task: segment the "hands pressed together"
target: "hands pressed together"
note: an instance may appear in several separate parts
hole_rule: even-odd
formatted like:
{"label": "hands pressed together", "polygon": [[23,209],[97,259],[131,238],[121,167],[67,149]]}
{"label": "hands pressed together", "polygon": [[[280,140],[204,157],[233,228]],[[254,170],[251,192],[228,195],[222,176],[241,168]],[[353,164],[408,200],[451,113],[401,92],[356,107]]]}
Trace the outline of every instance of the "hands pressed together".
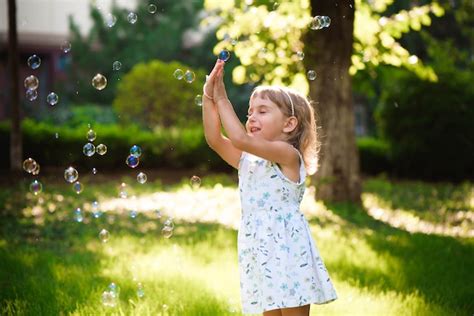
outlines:
{"label": "hands pressed together", "polygon": [[203,88],[203,93],[204,97],[212,101],[216,104],[222,100],[227,100],[228,98],[226,93],[225,86],[223,81],[224,69],[225,62],[219,59],[218,59],[213,69],[210,74],[206,78],[206,82]]}

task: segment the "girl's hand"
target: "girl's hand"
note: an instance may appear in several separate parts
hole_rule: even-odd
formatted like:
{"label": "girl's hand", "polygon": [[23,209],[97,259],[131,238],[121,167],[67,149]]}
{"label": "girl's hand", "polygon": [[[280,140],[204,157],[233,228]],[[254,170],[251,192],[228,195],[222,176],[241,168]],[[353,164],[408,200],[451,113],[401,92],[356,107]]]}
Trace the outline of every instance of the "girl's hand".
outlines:
{"label": "girl's hand", "polygon": [[224,68],[225,62],[218,60],[216,67],[217,67],[214,82],[214,84],[213,89],[214,87],[213,94],[214,102],[216,103],[221,100],[226,100],[228,99],[223,79],[224,73]]}
{"label": "girl's hand", "polygon": [[217,72],[219,59],[215,65],[213,69],[209,75],[207,76],[206,77],[206,83],[204,84],[203,91],[203,95],[211,100],[213,100],[213,96],[215,77]]}

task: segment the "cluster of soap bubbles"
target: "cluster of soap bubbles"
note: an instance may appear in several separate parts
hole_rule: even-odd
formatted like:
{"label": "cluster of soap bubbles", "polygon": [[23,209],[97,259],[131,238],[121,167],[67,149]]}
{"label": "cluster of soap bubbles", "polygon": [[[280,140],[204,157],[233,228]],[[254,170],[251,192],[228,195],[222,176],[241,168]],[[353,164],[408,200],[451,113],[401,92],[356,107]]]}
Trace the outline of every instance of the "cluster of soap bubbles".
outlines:
{"label": "cluster of soap bubbles", "polygon": [[[25,171],[30,174],[37,176],[39,174],[40,170],[40,165],[35,160],[31,158],[28,158],[24,160],[22,165],[24,170]],[[39,180],[35,179],[36,180],[33,180],[29,186],[29,190],[35,195],[37,195],[42,192],[43,188],[42,184]]]}
{"label": "cluster of soap bubbles", "polygon": [[[38,93],[37,89],[39,85],[39,81],[37,77],[33,75],[29,75],[31,76],[26,77],[24,81],[24,86],[26,89],[26,97],[29,101],[33,101],[37,99],[38,95]],[[33,55],[28,59],[28,63],[32,69],[35,69],[39,67],[41,61],[39,57],[35,55]],[[30,64],[30,59],[32,58],[37,61]]]}
{"label": "cluster of soap bubbles", "polygon": [[[120,291],[120,287],[115,283],[113,282],[108,285],[108,286],[103,292],[101,298],[102,296],[102,304],[107,307],[116,307],[119,302]],[[144,287],[142,283],[137,281],[136,286],[136,294],[138,298],[143,298],[145,295]]]}
{"label": "cluster of soap bubbles", "polygon": [[142,155],[142,151],[140,146],[136,145],[133,145],[130,149],[130,154],[127,156],[126,161],[125,161],[128,166],[132,168],[136,168],[138,165],[140,161],[140,156]]}
{"label": "cluster of soap bubbles", "polygon": [[120,291],[120,287],[114,283],[110,283],[106,290],[102,292],[102,304],[107,307],[114,307],[117,305],[119,298]]}
{"label": "cluster of soap bubbles", "polygon": [[186,72],[185,72],[179,68],[174,71],[173,75],[176,79],[181,80],[184,78],[184,80],[188,83],[192,83],[195,79],[196,77],[194,72],[190,70],[186,70]]}
{"label": "cluster of soap bubbles", "polygon": [[90,129],[89,129],[86,134],[86,139],[89,141],[83,147],[83,152],[85,156],[90,157],[92,156],[96,153],[100,155],[105,155],[107,152],[107,146],[101,143],[102,144],[97,145],[97,147],[92,143],[96,138],[97,136],[94,130]]}
{"label": "cluster of soap bubbles", "polygon": [[310,24],[310,28],[313,30],[318,30],[330,26],[331,20],[328,16],[316,16],[314,17],[313,17]]}
{"label": "cluster of soap bubbles", "polygon": [[169,238],[173,235],[174,225],[172,218],[168,218],[164,223],[163,225],[162,232],[163,237],[168,238]]}

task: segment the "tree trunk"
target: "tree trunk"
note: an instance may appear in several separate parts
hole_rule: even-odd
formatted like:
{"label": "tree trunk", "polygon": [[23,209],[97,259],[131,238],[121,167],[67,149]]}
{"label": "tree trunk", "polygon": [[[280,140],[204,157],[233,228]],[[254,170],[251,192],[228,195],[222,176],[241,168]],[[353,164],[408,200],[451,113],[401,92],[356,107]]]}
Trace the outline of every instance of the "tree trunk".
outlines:
{"label": "tree trunk", "polygon": [[311,0],[312,16],[329,16],[331,20],[330,27],[317,30],[308,30],[305,39],[305,65],[307,70],[312,69],[316,71],[317,75],[316,79],[310,82],[310,98],[316,102],[316,110],[319,115],[318,128],[319,137],[322,144],[320,154],[319,169],[312,179],[316,184],[316,197],[324,201],[335,202],[348,201],[360,203],[361,187],[358,150],[356,146],[355,133],[355,123],[352,93],[352,81],[348,71],[351,64],[351,60],[353,41],[354,1],[340,2],[329,0]]}
{"label": "tree trunk", "polygon": [[8,38],[8,67],[10,70],[10,98],[11,120],[10,143],[10,167],[11,171],[18,172],[21,170],[22,162],[22,146],[19,95],[19,64],[18,49],[17,30],[16,7],[16,0],[8,0],[9,37]]}

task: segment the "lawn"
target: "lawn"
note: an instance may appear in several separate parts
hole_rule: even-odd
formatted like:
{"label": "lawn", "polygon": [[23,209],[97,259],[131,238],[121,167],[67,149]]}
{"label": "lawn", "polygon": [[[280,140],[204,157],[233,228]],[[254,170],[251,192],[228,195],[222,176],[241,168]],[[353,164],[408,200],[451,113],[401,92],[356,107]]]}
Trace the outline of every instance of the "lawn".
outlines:
{"label": "lawn", "polygon": [[[148,172],[148,180],[144,185],[127,175],[98,175],[80,176],[85,190],[77,195],[58,173],[42,174],[43,192],[36,196],[28,192],[30,176],[10,184],[4,181],[0,188],[0,315],[80,315],[103,314],[130,315],[241,315],[236,245],[240,203],[234,175],[203,175],[201,187],[194,188],[189,185],[190,174],[176,174],[182,181],[171,181],[158,172]],[[474,184],[432,184],[409,181],[395,181],[379,177],[364,180],[363,207],[347,204],[325,204],[313,201],[314,187],[308,189],[301,207],[309,220],[313,235],[335,285],[339,299],[331,304],[312,307],[311,315],[472,315],[474,311]],[[103,293],[114,282],[119,288],[118,297],[107,306],[103,304]],[[174,224],[173,235],[168,239],[162,235],[163,222],[171,218]],[[126,199],[119,198],[119,187],[122,182],[126,183]],[[105,243],[98,237],[103,228],[111,234]],[[93,215],[95,200],[103,214],[96,219]],[[77,221],[76,208],[81,208],[82,222]]]}

